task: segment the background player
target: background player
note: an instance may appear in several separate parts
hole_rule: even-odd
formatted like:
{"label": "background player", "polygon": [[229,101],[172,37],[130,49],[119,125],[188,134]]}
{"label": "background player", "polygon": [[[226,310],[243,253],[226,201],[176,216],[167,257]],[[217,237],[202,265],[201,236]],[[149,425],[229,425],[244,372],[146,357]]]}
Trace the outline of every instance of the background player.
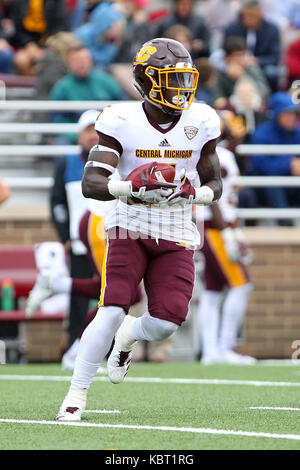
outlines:
{"label": "background player", "polygon": [[[201,339],[202,363],[207,364],[219,363],[242,364],[254,364],[255,358],[239,354],[234,351],[240,329],[242,325],[247,306],[248,298],[251,288],[248,271],[246,266],[251,260],[251,253],[245,241],[242,231],[237,226],[236,206],[237,202],[237,192],[236,177],[240,173],[233,153],[218,144],[217,151],[220,162],[223,185],[222,197],[218,203],[204,208],[204,243],[201,251],[205,257],[204,280],[204,289],[201,295],[198,311],[199,326]],[[201,211],[201,220],[203,215]]]}
{"label": "background player", "polygon": [[[108,238],[102,273],[102,283],[99,311],[82,336],[76,361],[70,389],[57,415],[56,420],[80,420],[85,407],[88,389],[99,365],[108,351],[115,335],[115,345],[108,361],[108,369],[110,380],[115,383],[122,382],[127,372],[136,340],[158,341],[166,338],[176,331],[186,317],[194,283],[193,249],[200,241],[198,232],[192,220],[192,204],[209,204],[221,197],[222,187],[218,158],[216,152],[216,140],[220,134],[220,123],[217,114],[208,105],[192,103],[197,85],[198,71],[193,67],[191,57],[184,47],[176,41],[160,38],[147,42],[137,54],[134,63],[134,82],[144,99],[143,103],[120,104],[105,108],[96,121],[96,128],[99,133],[99,145],[91,150],[83,180],[83,193],[86,197],[103,200],[119,199],[117,207],[107,219]],[[148,300],[148,312],[139,318],[126,315],[138,285],[143,278]],[[176,165],[175,185],[171,185],[153,178],[157,158],[161,162]],[[124,180],[130,172],[146,162],[150,164],[142,179]],[[111,181],[107,178],[117,167],[123,181]],[[177,183],[179,189],[172,191]]]}
{"label": "background player", "polygon": [[[87,210],[84,214],[79,224],[78,236],[86,248],[88,257],[93,271],[93,277],[87,278],[76,278],[65,274],[63,275],[52,269],[44,269],[39,272],[36,282],[28,297],[25,308],[27,317],[30,318],[34,316],[35,312],[41,305],[44,300],[54,295],[64,293],[72,295],[81,296],[88,300],[99,299],[101,287],[101,266],[103,259],[105,248],[105,237],[104,224],[105,212],[110,211],[115,202],[113,201],[104,203],[99,201],[87,201],[93,211]],[[79,338],[76,338],[64,354],[62,358],[62,366],[63,370],[73,370],[75,358],[78,350]],[[98,309],[93,308],[88,311],[84,324],[79,334],[93,319]]]}
{"label": "background player", "polygon": [[[53,181],[53,185],[51,189],[50,198],[51,218],[60,240],[64,244],[68,259],[68,264],[71,277],[76,278],[91,278],[93,272],[88,259],[85,247],[79,238],[79,223],[81,218],[87,207],[87,201],[83,196],[81,190],[81,181],[84,170],[84,166],[87,160],[90,149],[97,143],[98,138],[94,128],[94,123],[98,113],[96,110],[89,110],[82,113],[78,121],[78,135],[77,139],[80,147],[80,153],[68,154],[58,159],[55,169]],[[89,301],[84,297],[76,294],[72,291],[70,297],[70,303],[68,311],[68,316],[66,320],[66,330],[69,347],[70,347],[82,330],[85,323],[89,305]]]}
{"label": "background player", "polygon": [[[104,225],[105,217],[113,208],[116,204],[116,200],[103,202],[90,199],[86,201],[89,208],[80,219],[78,234],[79,238],[86,248],[90,264],[93,270],[93,277],[89,278],[76,278],[69,275],[59,273],[55,270],[50,268],[44,269],[39,272],[35,285],[30,293],[26,303],[26,313],[28,318],[32,318],[44,300],[54,295],[63,293],[81,296],[89,300],[99,299],[101,290],[101,270],[105,249],[105,238],[106,238]],[[62,357],[62,369],[72,371],[74,368],[74,364],[78,349],[80,337],[78,337],[67,350]],[[97,312],[98,308],[92,308],[88,312],[83,328],[80,332],[80,336],[88,324],[92,321]],[[141,288],[138,288],[133,304],[134,305],[138,304],[141,300]],[[104,372],[103,367],[99,367],[98,372]],[[114,177],[119,178],[116,170]]]}

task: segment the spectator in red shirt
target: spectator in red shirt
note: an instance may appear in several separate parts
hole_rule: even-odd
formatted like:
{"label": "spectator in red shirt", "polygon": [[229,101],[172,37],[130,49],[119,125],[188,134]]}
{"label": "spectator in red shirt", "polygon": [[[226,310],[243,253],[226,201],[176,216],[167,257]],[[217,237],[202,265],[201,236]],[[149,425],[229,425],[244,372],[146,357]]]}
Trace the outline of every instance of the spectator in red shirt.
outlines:
{"label": "spectator in red shirt", "polygon": [[300,79],[300,34],[299,37],[292,42],[288,47],[286,51],[285,58],[286,65],[288,74],[288,86],[291,86],[293,81],[299,79]]}

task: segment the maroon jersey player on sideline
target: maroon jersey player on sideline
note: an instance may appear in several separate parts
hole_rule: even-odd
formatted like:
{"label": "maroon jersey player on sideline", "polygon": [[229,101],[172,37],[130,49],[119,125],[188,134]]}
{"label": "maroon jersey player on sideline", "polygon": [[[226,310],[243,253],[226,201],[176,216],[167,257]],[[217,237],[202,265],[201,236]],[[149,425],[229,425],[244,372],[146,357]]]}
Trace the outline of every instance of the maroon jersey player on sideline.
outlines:
{"label": "maroon jersey player on sideline", "polygon": [[[104,109],[97,119],[95,127],[99,134],[99,144],[91,150],[82,183],[83,193],[86,197],[101,200],[119,199],[115,209],[106,220],[108,236],[102,272],[102,285],[98,313],[82,335],[70,388],[56,416],[56,420],[79,421],[86,405],[87,392],[99,365],[108,351],[115,336],[115,344],[108,360],[108,372],[110,380],[115,383],[122,382],[127,372],[136,340],[158,341],[166,338],[176,331],[186,317],[193,289],[194,277],[193,251],[200,242],[199,234],[192,220],[192,204],[208,205],[219,199],[222,192],[219,162],[216,152],[216,141],[220,134],[220,121],[214,110],[205,104],[192,103],[197,85],[198,74],[186,49],[177,41],[158,38],[145,43],[136,56],[134,63],[134,84],[143,97],[143,102],[115,104]],[[176,190],[163,182],[154,190],[148,178],[140,188],[131,181],[124,181],[129,173],[141,165],[156,162],[176,164]],[[127,313],[138,284],[143,278],[148,301],[148,312],[138,318],[130,317]],[[107,179],[117,168],[122,181]],[[128,198],[140,199],[140,203],[127,204]]]}

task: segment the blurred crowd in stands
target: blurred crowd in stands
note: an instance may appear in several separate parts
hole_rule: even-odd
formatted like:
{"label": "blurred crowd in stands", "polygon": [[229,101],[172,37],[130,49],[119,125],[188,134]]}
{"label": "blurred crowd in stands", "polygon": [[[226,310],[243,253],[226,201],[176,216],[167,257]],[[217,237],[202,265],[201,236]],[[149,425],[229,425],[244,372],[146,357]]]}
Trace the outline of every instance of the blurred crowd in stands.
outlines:
{"label": "blurred crowd in stands", "polygon": [[[300,92],[300,0],[121,0],[117,1],[77,0],[1,0],[0,5],[0,73],[2,78],[11,74],[21,77],[35,77],[35,99],[66,100],[134,100],[140,98],[132,83],[132,59],[142,44],[153,37],[166,37],[178,40],[190,51],[200,76],[196,98],[214,107],[222,113],[228,126],[228,146],[232,151],[239,143],[268,144],[300,144],[300,123],[298,115]],[[242,175],[283,176],[300,176],[300,155],[256,155],[237,159]],[[264,187],[259,189],[249,188],[240,191],[240,207],[271,207],[282,208],[299,206],[299,188]],[[78,122],[78,113],[56,113],[50,116],[54,122]],[[62,141],[74,143],[71,136],[61,136]]]}

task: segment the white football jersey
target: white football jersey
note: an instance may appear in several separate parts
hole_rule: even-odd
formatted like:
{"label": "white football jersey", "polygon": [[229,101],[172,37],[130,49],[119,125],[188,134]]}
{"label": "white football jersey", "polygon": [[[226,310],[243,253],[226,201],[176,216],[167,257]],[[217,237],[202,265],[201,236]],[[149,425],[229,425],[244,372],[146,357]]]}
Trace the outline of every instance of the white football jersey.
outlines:
{"label": "white football jersey", "polygon": [[[217,146],[217,153],[219,157],[220,164],[223,175],[222,180],[223,186],[223,190],[222,195],[218,203],[221,212],[224,220],[229,223],[236,221],[237,215],[236,209],[238,200],[236,186],[236,177],[240,175],[240,173],[235,157],[233,153],[227,149],[221,146]],[[204,220],[211,220],[212,216],[211,211],[209,207],[204,207]]]}
{"label": "white football jersey", "polygon": [[[180,184],[180,173],[183,168],[187,170],[187,176],[193,185],[200,186],[199,176],[196,169],[203,146],[209,141],[216,138],[220,135],[220,121],[216,112],[206,104],[198,103],[192,104],[189,110],[184,111],[169,127],[161,127],[146,114],[143,102],[124,103],[107,106],[97,118],[95,128],[98,132],[110,137],[114,140],[120,152],[118,171],[122,180],[126,179],[129,173],[141,165],[154,162],[166,163],[174,165],[176,170],[175,183]],[[192,206],[188,205],[183,208],[179,206],[134,204],[130,205],[119,200],[116,210],[106,218],[106,228],[119,226],[154,237],[194,245],[200,243],[198,231],[192,221]]]}

